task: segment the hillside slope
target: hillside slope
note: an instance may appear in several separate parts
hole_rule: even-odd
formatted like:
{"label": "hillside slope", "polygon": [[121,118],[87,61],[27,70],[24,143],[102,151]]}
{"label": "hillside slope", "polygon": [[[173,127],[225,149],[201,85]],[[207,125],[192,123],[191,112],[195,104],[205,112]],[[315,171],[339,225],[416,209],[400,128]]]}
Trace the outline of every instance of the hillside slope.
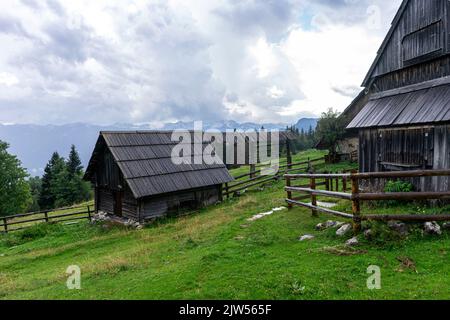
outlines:
{"label": "hillside slope", "polygon": [[[260,192],[251,192],[240,198],[230,200],[188,216],[169,219],[139,231],[92,226],[87,223],[66,226],[58,225],[32,229],[22,237],[14,236],[0,237],[0,299],[380,299],[419,299],[448,298],[450,267],[449,263],[450,239],[448,233],[438,238],[412,238],[407,241],[386,246],[370,246],[366,244],[354,251],[327,250],[342,245],[346,240],[337,237],[332,230],[321,232],[313,230],[317,223],[325,221],[330,217],[312,218],[308,210],[299,208],[281,211],[252,222],[247,220],[254,215],[284,205],[283,182],[278,182]],[[382,289],[373,291],[366,289],[367,269],[371,265],[379,265],[382,271]],[[65,269],[71,265],[80,265],[82,290],[67,290]],[[417,271],[402,267],[398,257],[406,257],[415,263]],[[316,235],[313,241],[299,242],[298,237],[306,234]]]}

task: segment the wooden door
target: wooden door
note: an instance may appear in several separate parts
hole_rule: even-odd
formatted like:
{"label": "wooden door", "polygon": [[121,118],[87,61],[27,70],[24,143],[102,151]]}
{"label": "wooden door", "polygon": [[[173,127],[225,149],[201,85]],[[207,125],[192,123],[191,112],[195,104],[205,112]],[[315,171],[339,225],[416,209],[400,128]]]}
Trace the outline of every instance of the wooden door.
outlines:
{"label": "wooden door", "polygon": [[121,217],[122,217],[123,203],[123,192],[121,191],[115,191],[113,195],[114,199],[114,215]]}

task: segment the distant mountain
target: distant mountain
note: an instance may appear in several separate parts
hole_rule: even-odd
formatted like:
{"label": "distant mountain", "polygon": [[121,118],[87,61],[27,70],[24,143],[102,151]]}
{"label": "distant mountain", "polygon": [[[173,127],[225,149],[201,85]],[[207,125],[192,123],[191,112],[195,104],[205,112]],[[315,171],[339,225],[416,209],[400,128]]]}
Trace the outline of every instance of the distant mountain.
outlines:
{"label": "distant mountain", "polygon": [[311,126],[314,131],[317,126],[317,122],[318,124],[319,119],[313,118],[303,118],[299,120],[295,126],[297,128],[301,131],[303,129],[304,131],[308,131]]}
{"label": "distant mountain", "polygon": [[[0,139],[9,143],[10,147],[9,151],[17,156],[21,160],[24,167],[28,170],[31,175],[42,175],[45,166],[54,151],[59,152],[61,156],[67,157],[72,144],[76,145],[85,168],[89,160],[100,131],[133,130],[148,130],[157,129],[145,124],[141,125],[127,124],[117,124],[109,126],[100,126],[78,123],[65,125],[4,125],[0,124]],[[214,129],[223,131],[230,130],[248,130],[259,129],[263,126],[267,129],[282,129],[287,126],[284,124],[267,124],[245,123],[241,124],[234,121],[219,121],[217,122],[204,122],[204,130]],[[194,122],[178,122],[166,124],[159,130],[167,130],[184,129],[193,130],[194,126]]]}

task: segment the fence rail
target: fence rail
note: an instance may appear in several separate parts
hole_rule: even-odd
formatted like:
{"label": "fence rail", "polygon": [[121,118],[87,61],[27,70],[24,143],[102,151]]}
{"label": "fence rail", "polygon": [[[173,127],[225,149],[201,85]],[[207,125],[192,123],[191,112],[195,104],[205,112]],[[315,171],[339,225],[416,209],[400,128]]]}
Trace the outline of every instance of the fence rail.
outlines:
{"label": "fence rail", "polygon": [[[422,192],[381,192],[377,193],[369,192],[365,193],[360,191],[360,180],[381,179],[391,178],[393,179],[450,176],[450,170],[418,170],[414,171],[388,172],[360,173],[320,174],[285,174],[287,198],[286,201],[289,207],[298,206],[304,207],[312,210],[312,214],[315,215],[319,212],[336,216],[352,219],[355,233],[361,232],[361,222],[365,220],[382,221],[398,220],[399,221],[450,221],[450,214],[434,215],[426,214],[374,214],[364,215],[361,211],[361,201],[398,200],[433,200],[450,199],[450,191]],[[317,205],[317,196],[322,196],[347,200],[352,202],[352,214],[345,213],[321,207]],[[297,180],[303,180],[310,179],[309,187],[304,185],[300,186],[294,186],[293,182]],[[293,198],[293,193],[300,193],[305,195],[301,197],[301,200],[310,199],[310,203],[301,202],[298,198]],[[319,190],[317,180],[325,180],[325,190]],[[351,181],[351,192],[347,192],[347,181]],[[339,190],[339,181],[342,181],[342,192]],[[333,180],[336,184],[336,191],[333,191]]]}
{"label": "fence rail", "polygon": [[93,205],[87,205],[85,206],[79,206],[67,207],[43,211],[0,217],[0,233],[6,233],[25,229],[37,223],[56,223],[67,222],[86,219],[91,220],[93,211]]}
{"label": "fence rail", "polygon": [[295,172],[303,171],[304,172],[308,171],[308,168],[315,164],[319,162],[325,162],[324,157],[319,158],[311,159],[304,161],[280,165],[278,173],[273,175],[262,175],[262,169],[252,171],[252,170],[248,173],[243,174],[233,177],[236,181],[224,185],[222,196],[229,198],[233,195],[241,191],[273,181],[282,179],[283,175],[290,173]]}

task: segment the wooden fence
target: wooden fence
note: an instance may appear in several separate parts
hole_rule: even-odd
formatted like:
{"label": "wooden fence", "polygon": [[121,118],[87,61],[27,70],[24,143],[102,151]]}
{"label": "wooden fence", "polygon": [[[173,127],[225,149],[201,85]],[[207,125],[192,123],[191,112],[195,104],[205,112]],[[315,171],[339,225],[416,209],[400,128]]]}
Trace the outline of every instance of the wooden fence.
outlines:
{"label": "wooden fence", "polygon": [[[360,180],[381,179],[420,178],[427,177],[450,176],[450,170],[421,170],[417,171],[386,172],[366,173],[319,174],[285,174],[287,198],[286,201],[290,209],[295,205],[311,209],[314,216],[319,212],[353,220],[355,234],[361,231],[361,222],[365,220],[380,221],[387,221],[391,220],[404,221],[450,221],[450,214],[435,215],[425,214],[375,214],[365,215],[361,213],[361,201],[398,200],[433,200],[446,199],[450,198],[450,191],[424,192],[403,192],[387,193],[383,192],[373,193],[368,192],[366,193],[360,192]],[[340,212],[331,209],[318,206],[317,201],[317,196],[322,196],[340,199],[348,200],[352,202],[352,214]],[[293,186],[294,181],[309,179],[309,185]],[[342,185],[342,191],[339,191],[339,186],[335,192],[332,186],[330,188],[330,181],[336,181],[338,187],[341,180]],[[326,190],[316,189],[320,185],[326,185]],[[293,193],[300,193],[304,196],[297,197],[293,197]],[[311,201],[307,203],[301,201],[307,199]],[[347,185],[351,191],[347,193]],[[317,182],[324,179],[323,183]]]}
{"label": "wooden fence", "polygon": [[223,190],[223,197],[229,198],[233,195],[239,192],[247,189],[253,187],[259,186],[267,183],[271,181],[281,180],[283,176],[288,173],[299,172],[307,172],[309,168],[316,164],[320,162],[325,163],[324,157],[305,161],[280,165],[278,173],[273,175],[262,175],[262,169],[257,169],[263,166],[263,164],[252,166],[250,172],[238,176],[232,177],[236,180],[234,182],[224,185]]}
{"label": "wooden fence", "polygon": [[6,233],[25,229],[37,223],[58,223],[65,222],[88,219],[91,220],[93,212],[92,205],[86,205],[84,206],[78,206],[68,207],[51,210],[28,213],[2,217],[0,215],[0,232]]}

